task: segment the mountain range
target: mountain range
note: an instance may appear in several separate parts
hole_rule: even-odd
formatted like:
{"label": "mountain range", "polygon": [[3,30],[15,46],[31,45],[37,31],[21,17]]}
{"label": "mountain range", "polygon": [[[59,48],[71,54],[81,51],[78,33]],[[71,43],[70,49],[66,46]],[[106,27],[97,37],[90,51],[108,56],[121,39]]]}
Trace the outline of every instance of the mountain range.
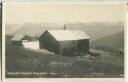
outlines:
{"label": "mountain range", "polygon": [[[70,23],[66,24],[66,29],[69,30],[81,30],[87,34],[87,35],[91,37],[90,38],[91,44],[96,45],[94,44],[99,45],[104,45],[114,48],[119,47],[119,48],[123,47],[124,35],[123,36],[124,30],[124,23],[122,22],[94,22],[92,23]],[[37,24],[31,23],[27,23],[25,24],[20,25],[14,24],[6,24],[6,35],[12,35],[21,34],[25,34],[32,37],[37,37],[41,34],[46,30],[53,29],[63,29],[64,27],[65,26],[53,23],[43,23]]]}

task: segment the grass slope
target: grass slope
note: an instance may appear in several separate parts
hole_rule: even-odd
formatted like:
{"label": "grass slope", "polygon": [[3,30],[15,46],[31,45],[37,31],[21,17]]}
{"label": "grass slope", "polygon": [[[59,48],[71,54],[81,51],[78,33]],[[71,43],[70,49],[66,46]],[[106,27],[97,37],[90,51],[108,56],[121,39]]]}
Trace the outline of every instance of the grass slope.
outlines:
{"label": "grass slope", "polygon": [[[80,60],[74,57],[62,56],[63,55],[49,54],[45,54],[42,52],[35,52],[28,49],[22,48],[24,47],[19,47],[12,45],[11,44],[10,40],[9,38],[11,37],[6,37],[6,77],[20,77],[18,78],[23,77],[25,78],[30,77],[36,77],[40,78],[44,77],[55,78],[61,78],[59,77],[66,78],[76,78],[99,77],[121,77],[120,74],[123,74],[123,70],[124,68],[122,67],[106,64],[101,63],[97,62],[92,62]],[[10,72],[42,72],[47,74],[45,75],[32,75],[34,74],[26,75],[11,75],[7,73]],[[56,75],[52,75],[49,73],[56,73]]]}
{"label": "grass slope", "polygon": [[95,46],[108,47],[106,48],[117,49],[125,47],[124,46],[124,32],[122,31],[123,32],[116,33],[112,35],[101,38],[91,42],[91,45]]}

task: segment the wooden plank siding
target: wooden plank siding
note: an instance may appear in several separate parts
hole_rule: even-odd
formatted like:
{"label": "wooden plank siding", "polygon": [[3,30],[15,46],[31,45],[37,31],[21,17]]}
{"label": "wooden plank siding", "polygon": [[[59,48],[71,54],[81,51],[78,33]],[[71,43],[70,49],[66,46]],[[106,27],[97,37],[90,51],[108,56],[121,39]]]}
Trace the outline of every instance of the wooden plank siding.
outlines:
{"label": "wooden plank siding", "polygon": [[[39,38],[39,44],[41,49],[46,49],[56,54],[58,54],[65,55],[63,54],[69,55],[74,53],[75,52],[82,52],[89,53],[89,38],[81,39],[76,39],[73,37],[74,40],[61,40],[56,39],[56,38],[55,34],[53,37],[52,33],[49,33],[49,31],[45,31]],[[61,36],[61,39],[64,37],[65,39],[66,36]]]}
{"label": "wooden plank siding", "polygon": [[41,37],[39,40],[40,48],[43,49],[41,48],[47,49],[52,52],[56,53],[60,53],[60,49],[59,51],[60,47],[59,43],[53,38],[55,37],[53,37],[46,31]]}

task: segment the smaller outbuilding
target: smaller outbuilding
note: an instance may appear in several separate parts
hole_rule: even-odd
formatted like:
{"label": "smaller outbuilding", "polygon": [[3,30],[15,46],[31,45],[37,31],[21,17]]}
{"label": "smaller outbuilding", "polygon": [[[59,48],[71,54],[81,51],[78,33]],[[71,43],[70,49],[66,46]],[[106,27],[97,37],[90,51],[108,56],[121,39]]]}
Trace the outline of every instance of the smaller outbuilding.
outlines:
{"label": "smaller outbuilding", "polygon": [[27,35],[19,34],[20,35],[16,35],[10,40],[12,40],[12,44],[18,46],[23,46],[23,44],[21,43],[26,42],[31,40]]}

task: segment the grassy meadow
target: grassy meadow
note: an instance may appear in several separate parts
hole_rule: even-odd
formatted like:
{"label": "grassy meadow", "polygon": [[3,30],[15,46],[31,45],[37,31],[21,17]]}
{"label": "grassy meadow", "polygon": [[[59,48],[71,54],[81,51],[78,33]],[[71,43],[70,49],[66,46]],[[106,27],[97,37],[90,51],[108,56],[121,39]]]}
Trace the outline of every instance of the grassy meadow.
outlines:
{"label": "grassy meadow", "polygon": [[[118,77],[116,78],[123,77],[124,73],[124,68],[123,63],[124,57],[123,59],[123,54],[118,54],[117,56],[115,52],[110,53],[112,54],[104,53],[103,54],[101,57],[102,62],[98,61],[98,59],[94,60],[90,60],[89,58],[85,57],[82,58],[65,56],[54,54],[49,53],[51,52],[43,53],[43,48],[42,50],[33,50],[27,49],[23,47],[19,47],[11,44],[11,38],[10,36],[6,36],[6,77],[9,78],[31,78],[70,78],[104,78],[109,77],[113,78]],[[16,74],[14,74],[9,74],[9,72],[14,73]],[[42,52],[38,52],[41,51],[42,51]],[[21,73],[19,74],[16,73]],[[29,74],[24,74],[27,73]],[[110,60],[107,60],[108,59]]]}

